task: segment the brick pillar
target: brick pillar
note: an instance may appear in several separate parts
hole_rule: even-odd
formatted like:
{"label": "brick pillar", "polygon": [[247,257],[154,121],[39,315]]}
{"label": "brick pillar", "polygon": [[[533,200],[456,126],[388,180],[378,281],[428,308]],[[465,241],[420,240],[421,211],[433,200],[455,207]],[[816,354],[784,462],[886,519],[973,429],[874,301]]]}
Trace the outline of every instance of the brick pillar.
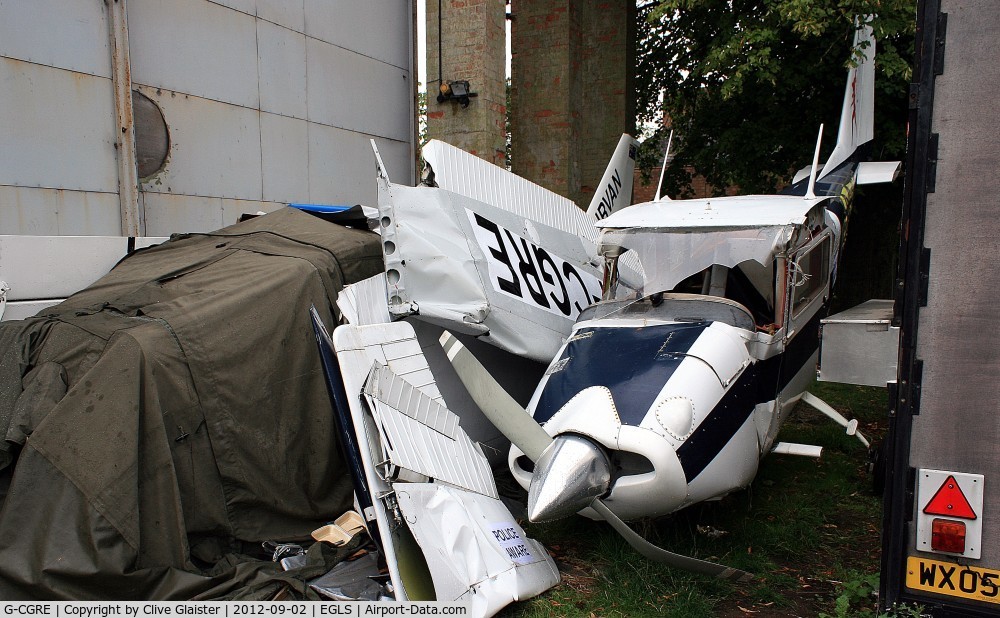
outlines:
{"label": "brick pillar", "polygon": [[627,0],[513,0],[511,127],[513,171],[586,207],[622,133],[634,133],[634,96],[635,2]]}
{"label": "brick pillar", "polygon": [[[505,33],[506,5],[504,0],[426,0],[427,72],[427,120],[428,136],[451,144],[500,166],[504,166],[506,141],[505,128],[506,100],[505,67]],[[439,5],[441,10],[441,77],[444,82],[466,80],[470,82],[471,90],[477,94],[466,108],[455,102],[438,103],[436,99],[439,89]]]}

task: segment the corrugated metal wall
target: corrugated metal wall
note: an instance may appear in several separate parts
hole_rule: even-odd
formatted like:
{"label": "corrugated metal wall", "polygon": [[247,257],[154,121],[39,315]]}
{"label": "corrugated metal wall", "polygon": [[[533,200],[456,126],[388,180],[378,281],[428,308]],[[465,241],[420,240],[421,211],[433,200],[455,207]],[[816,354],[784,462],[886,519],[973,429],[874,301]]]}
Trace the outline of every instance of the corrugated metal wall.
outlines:
{"label": "corrugated metal wall", "polygon": [[[358,0],[126,0],[132,87],[158,104],[169,130],[169,154],[164,169],[140,182],[139,209],[145,220],[145,235],[209,230],[233,223],[241,212],[271,211],[289,202],[333,204],[376,203],[374,162],[368,141],[373,136],[396,183],[413,181],[412,0],[396,0],[374,3]],[[121,233],[115,111],[108,9],[102,0],[0,0],[0,234],[113,235]]]}

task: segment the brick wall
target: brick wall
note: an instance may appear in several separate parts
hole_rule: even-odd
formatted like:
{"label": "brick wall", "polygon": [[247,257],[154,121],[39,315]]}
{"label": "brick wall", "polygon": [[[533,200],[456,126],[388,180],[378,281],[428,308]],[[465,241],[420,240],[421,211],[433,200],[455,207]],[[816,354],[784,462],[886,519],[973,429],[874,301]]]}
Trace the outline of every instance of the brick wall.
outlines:
{"label": "brick wall", "polygon": [[504,0],[441,0],[441,76],[445,82],[463,80],[470,81],[472,91],[478,94],[466,109],[453,102],[438,103],[436,99],[439,86],[439,58],[438,0],[427,0],[426,22],[427,42],[427,125],[429,137],[439,139],[501,166],[505,164],[505,132],[506,98],[505,70],[506,42],[505,25],[506,5]]}
{"label": "brick wall", "polygon": [[511,6],[514,19],[512,25],[512,171],[573,200],[585,208],[590,200],[621,134],[634,130],[634,108],[631,83],[633,69],[635,5],[627,1],[513,0]]}
{"label": "brick wall", "polygon": [[[634,173],[634,179],[632,199],[632,204],[639,204],[652,201],[655,196],[658,181],[661,171],[661,167],[657,166],[651,169],[648,183],[643,182],[640,170],[636,169]],[[706,198],[713,197],[714,191],[713,187],[709,185],[703,176],[696,175],[692,178],[691,187],[692,193],[691,198]],[[733,186],[726,189],[723,195],[732,196],[739,194],[738,187]],[[690,173],[694,173],[694,168],[687,168]],[[665,197],[673,198],[677,196],[669,195]]]}

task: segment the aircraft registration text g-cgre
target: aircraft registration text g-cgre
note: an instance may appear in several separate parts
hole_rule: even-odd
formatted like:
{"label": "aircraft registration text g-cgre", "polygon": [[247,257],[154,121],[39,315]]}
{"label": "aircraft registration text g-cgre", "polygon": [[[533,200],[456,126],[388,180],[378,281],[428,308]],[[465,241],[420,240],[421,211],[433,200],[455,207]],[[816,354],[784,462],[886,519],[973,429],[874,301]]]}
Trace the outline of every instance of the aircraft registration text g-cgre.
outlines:
{"label": "aircraft registration text g-cgre", "polygon": [[524,238],[470,210],[466,209],[477,242],[486,257],[491,284],[496,291],[553,314],[574,319],[588,306],[601,299],[601,285],[598,278],[538,246]]}

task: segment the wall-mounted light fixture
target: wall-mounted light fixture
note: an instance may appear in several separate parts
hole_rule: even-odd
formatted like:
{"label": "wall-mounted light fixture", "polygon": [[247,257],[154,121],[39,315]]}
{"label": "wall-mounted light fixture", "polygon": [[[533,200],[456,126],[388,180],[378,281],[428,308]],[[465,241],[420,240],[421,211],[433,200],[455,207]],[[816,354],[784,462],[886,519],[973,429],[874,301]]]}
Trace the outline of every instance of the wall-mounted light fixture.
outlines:
{"label": "wall-mounted light fixture", "polygon": [[464,108],[469,107],[471,97],[478,97],[477,93],[471,92],[470,81],[462,80],[450,81],[446,83],[442,82],[439,88],[439,93],[437,96],[438,103],[443,103],[447,101],[453,101],[458,103]]}
{"label": "wall-mounted light fixture", "polygon": [[477,93],[471,92],[470,81],[462,80],[445,82],[443,79],[443,55],[442,4],[441,0],[438,0],[438,70],[439,92],[437,96],[437,101],[440,104],[450,101],[456,102],[464,108],[468,108],[470,104],[470,99],[479,95]]}

